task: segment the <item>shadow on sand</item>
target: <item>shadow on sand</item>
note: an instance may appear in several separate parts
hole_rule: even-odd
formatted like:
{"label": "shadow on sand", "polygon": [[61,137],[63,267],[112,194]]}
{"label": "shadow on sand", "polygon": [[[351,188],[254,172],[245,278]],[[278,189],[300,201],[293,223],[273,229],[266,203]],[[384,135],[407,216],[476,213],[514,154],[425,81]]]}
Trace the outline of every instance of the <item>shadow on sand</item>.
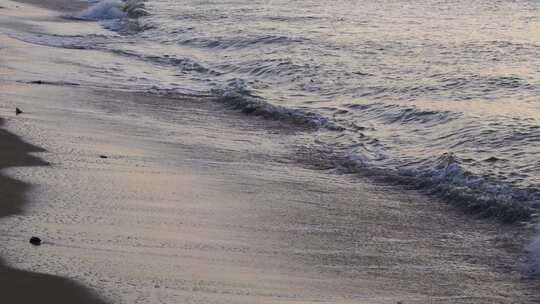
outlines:
{"label": "shadow on sand", "polygon": [[[11,304],[49,303],[54,304],[103,304],[106,303],[81,285],[67,279],[55,276],[14,269],[5,265],[4,261],[0,259],[0,295],[2,303]],[[43,149],[24,142],[18,137],[0,128],[0,170],[10,167],[23,166],[42,166],[47,165],[43,160],[28,154],[32,152],[43,152]],[[21,213],[25,202],[25,192],[29,189],[29,185],[14,179],[0,175],[0,218]],[[4,126],[4,120],[0,117],[0,127]]]}

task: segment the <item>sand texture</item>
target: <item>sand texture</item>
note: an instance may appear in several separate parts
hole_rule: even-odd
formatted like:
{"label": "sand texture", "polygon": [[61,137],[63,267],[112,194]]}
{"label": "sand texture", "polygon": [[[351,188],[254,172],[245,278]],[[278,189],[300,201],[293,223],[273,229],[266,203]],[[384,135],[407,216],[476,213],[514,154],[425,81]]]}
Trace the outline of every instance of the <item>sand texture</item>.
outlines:
{"label": "sand texture", "polygon": [[[109,303],[393,303],[531,303],[538,300],[538,284],[519,271],[524,261],[522,247],[526,239],[521,230],[473,218],[416,192],[325,168],[310,166],[307,160],[318,156],[310,147],[304,132],[317,132],[228,110],[217,102],[185,96],[164,96],[121,89],[109,72],[124,69],[145,71],[146,63],[97,50],[72,49],[25,42],[26,36],[12,33],[28,29],[18,13],[15,24],[7,8],[0,21],[0,103],[5,122],[1,134],[2,196],[0,254],[12,268],[0,268],[0,292],[18,303],[103,303],[80,285],[90,289]],[[86,30],[87,23],[61,19],[43,25],[42,30],[69,29],[70,33]],[[54,18],[54,14],[35,9],[26,23],[39,24],[39,20]],[[44,238],[43,246],[34,247],[27,243],[32,234]],[[13,112],[18,106],[26,112],[16,117]],[[26,144],[13,133],[42,148]]]}
{"label": "sand texture", "polygon": [[[0,291],[2,303],[26,304],[35,303],[103,303],[88,291],[79,285],[66,279],[51,275],[19,270],[8,267],[0,259]],[[42,166],[47,164],[29,153],[35,152],[43,152],[43,149],[24,142],[14,135],[0,128],[0,171],[10,167],[33,166]],[[30,186],[15,179],[0,174],[0,217],[4,217],[18,214],[22,212],[25,202],[25,194]],[[4,119],[0,118],[0,126],[4,124]],[[28,242],[25,246],[31,246]],[[6,231],[2,230],[4,235]]]}

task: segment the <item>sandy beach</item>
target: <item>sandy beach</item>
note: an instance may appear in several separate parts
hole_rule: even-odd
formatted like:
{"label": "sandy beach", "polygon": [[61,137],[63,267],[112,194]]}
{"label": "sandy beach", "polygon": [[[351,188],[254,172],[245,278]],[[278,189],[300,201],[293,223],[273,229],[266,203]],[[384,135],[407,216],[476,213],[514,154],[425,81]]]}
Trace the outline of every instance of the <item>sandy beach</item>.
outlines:
{"label": "sandy beach", "polygon": [[[38,302],[49,303],[104,303],[96,294],[76,283],[64,278],[48,274],[17,269],[6,266],[4,261],[0,258],[0,290],[2,294],[2,303],[34,303]],[[32,153],[46,152],[42,148],[26,143],[17,136],[0,128],[0,171],[11,167],[46,166],[46,162],[32,155]],[[26,196],[30,186],[16,179],[0,174],[0,192],[2,196],[2,202],[0,206],[0,217],[8,217],[23,213],[27,200]],[[4,126],[6,118],[0,118],[0,126]],[[6,236],[9,232],[2,230],[2,234]],[[11,115],[7,115],[9,120]]]}
{"label": "sandy beach", "polygon": [[[74,36],[101,25],[60,18],[82,7],[69,1],[51,1],[39,8],[28,5],[39,1],[0,1],[0,99],[1,126],[0,133],[0,197],[0,255],[4,260],[0,269],[0,303],[15,303],[398,303],[531,303],[540,301],[539,283],[522,272],[526,258],[523,249],[531,234],[523,233],[523,227],[506,226],[491,220],[481,220],[418,192],[327,169],[309,167],[298,158],[315,156],[299,148],[308,141],[306,134],[319,132],[233,111],[209,99],[165,96],[106,87],[116,79],[93,65],[94,61],[107,62],[112,70],[126,67],[125,59],[108,52],[48,46],[36,42],[36,34],[62,30]],[[33,234],[43,239],[43,245],[36,248],[27,242]],[[145,63],[128,68],[144,71]],[[15,117],[14,108],[19,107],[25,112]]]}
{"label": "sandy beach", "polygon": [[[51,275],[20,270],[8,267],[0,259],[0,290],[2,294],[2,303],[35,303],[39,301],[46,303],[104,303],[92,293],[77,284],[66,279]],[[45,162],[31,155],[31,153],[44,152],[44,150],[22,141],[15,135],[0,129],[0,145],[1,149],[0,171],[10,167],[37,166],[46,166]],[[21,181],[0,175],[0,192],[2,196],[2,203],[0,209],[0,217],[13,216],[22,212],[26,200],[25,195],[30,186]],[[0,121],[0,125],[4,124],[3,117]]]}

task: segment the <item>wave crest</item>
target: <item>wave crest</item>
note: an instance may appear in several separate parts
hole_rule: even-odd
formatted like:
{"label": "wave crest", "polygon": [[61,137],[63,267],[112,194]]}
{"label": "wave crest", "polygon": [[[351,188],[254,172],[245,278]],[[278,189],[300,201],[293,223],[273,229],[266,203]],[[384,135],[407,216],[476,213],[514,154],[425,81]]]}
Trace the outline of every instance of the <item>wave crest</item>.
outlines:
{"label": "wave crest", "polygon": [[[378,182],[386,184],[391,184],[413,190],[417,190],[429,196],[437,198],[472,214],[495,219],[503,223],[509,224],[527,222],[536,216],[537,209],[540,202],[538,195],[532,192],[467,172],[460,164],[460,160],[454,155],[450,153],[446,153],[435,159],[431,160],[431,164],[411,169],[399,168],[395,169],[372,162],[364,155],[356,153],[350,153],[347,148],[341,149],[335,145],[319,144],[314,147],[303,147],[296,153],[299,157],[298,161],[311,168],[324,169],[333,169],[340,173],[353,174]],[[538,274],[540,274],[540,239],[538,245]]]}
{"label": "wave crest", "polygon": [[330,130],[343,130],[338,126],[325,117],[316,113],[311,112],[300,109],[289,108],[282,106],[269,103],[251,93],[246,87],[244,82],[238,79],[234,79],[229,81],[226,88],[219,88],[213,89],[211,93],[215,96],[213,100],[224,104],[229,108],[241,111],[243,113],[278,120],[287,121],[297,125],[312,128],[326,128]]}
{"label": "wave crest", "polygon": [[420,179],[420,183],[417,184],[419,188],[426,188],[429,192],[471,212],[480,214],[489,217],[494,217],[509,223],[528,220],[531,218],[533,213],[532,204],[537,198],[532,194],[525,190],[520,189],[473,174],[464,169],[460,164],[458,159],[452,153],[445,153],[440,157],[430,166],[407,172]]}

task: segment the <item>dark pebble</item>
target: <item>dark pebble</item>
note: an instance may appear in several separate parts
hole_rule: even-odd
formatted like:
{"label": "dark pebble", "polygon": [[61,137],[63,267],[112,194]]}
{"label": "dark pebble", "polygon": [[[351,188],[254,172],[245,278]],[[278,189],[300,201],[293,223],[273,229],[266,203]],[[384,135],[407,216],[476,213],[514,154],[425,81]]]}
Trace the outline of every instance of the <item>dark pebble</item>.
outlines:
{"label": "dark pebble", "polygon": [[100,155],[99,157],[103,159],[107,159],[109,157],[105,155]]}
{"label": "dark pebble", "polygon": [[42,242],[40,238],[36,237],[31,237],[30,242],[33,245],[37,246],[41,245],[41,241]]}

